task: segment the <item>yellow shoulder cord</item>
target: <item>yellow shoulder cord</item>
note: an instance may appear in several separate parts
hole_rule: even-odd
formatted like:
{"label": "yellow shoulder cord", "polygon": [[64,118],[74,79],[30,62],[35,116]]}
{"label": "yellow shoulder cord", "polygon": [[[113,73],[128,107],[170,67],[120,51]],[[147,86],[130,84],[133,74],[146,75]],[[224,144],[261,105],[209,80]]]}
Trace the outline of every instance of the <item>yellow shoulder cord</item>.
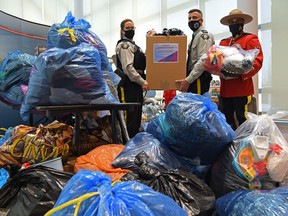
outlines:
{"label": "yellow shoulder cord", "polygon": [[[77,216],[78,214],[78,212],[80,208],[81,203],[87,199],[88,199],[99,194],[99,192],[92,192],[85,194],[79,197],[62,204],[48,211],[44,216],[50,216],[56,212],[65,208],[71,205],[76,204],[76,209],[75,207],[74,214],[72,215]],[[117,180],[112,183],[112,185],[113,187],[115,183],[120,182],[120,180]]]}
{"label": "yellow shoulder cord", "polygon": [[66,30],[68,32],[70,36],[72,41],[75,42],[76,42],[76,38],[74,34],[74,29],[66,28],[61,28],[63,29],[59,29],[58,32],[59,34],[63,34]]}

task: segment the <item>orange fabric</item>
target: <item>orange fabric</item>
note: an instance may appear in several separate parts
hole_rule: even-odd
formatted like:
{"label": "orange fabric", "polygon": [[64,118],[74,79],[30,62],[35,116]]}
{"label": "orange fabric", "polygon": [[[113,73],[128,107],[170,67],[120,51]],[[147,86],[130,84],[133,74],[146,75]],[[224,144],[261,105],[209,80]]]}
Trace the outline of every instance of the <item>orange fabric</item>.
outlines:
{"label": "orange fabric", "polygon": [[96,171],[101,171],[105,173],[111,177],[112,181],[119,180],[120,180],[122,176],[131,171],[119,168],[114,168],[111,164],[116,157],[122,152],[125,147],[124,145],[120,144],[106,144],[108,145],[104,145],[97,147],[85,155],[83,155],[77,158],[74,167],[74,172],[76,173],[80,169],[84,169]]}

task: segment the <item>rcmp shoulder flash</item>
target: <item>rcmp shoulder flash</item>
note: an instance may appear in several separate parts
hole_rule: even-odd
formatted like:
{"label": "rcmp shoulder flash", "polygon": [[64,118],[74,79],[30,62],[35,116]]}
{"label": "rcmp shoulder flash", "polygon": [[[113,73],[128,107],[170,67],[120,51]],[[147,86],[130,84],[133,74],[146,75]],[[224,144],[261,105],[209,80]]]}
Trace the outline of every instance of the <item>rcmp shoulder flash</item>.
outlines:
{"label": "rcmp shoulder flash", "polygon": [[122,43],[121,46],[121,48],[125,49],[129,48],[129,44],[127,43]]}
{"label": "rcmp shoulder flash", "polygon": [[211,37],[207,34],[202,34],[201,37],[205,40],[207,40]]}

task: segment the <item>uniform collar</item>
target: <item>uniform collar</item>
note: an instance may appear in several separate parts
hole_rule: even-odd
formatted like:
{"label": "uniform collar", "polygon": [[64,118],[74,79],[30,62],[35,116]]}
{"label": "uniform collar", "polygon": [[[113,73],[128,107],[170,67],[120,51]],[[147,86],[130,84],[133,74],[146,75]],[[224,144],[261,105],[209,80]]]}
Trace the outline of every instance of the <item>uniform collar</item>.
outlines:
{"label": "uniform collar", "polygon": [[229,46],[233,45],[236,40],[237,40],[245,34],[244,31],[242,31],[234,37],[232,35],[230,38]]}
{"label": "uniform collar", "polygon": [[136,43],[134,41],[124,36],[123,35],[123,39],[130,41],[132,43]]}
{"label": "uniform collar", "polygon": [[241,31],[240,33],[235,36],[236,37],[231,36],[231,38],[236,39],[237,39],[243,35],[244,35],[244,31]]}
{"label": "uniform collar", "polygon": [[201,25],[198,30],[192,33],[196,36],[203,28]]}

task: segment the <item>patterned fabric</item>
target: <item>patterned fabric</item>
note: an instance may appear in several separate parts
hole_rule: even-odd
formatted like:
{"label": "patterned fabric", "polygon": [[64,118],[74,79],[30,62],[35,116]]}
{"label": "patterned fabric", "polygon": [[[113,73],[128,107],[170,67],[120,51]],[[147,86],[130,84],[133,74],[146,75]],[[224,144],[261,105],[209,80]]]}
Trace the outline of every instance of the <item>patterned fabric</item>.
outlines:
{"label": "patterned fabric", "polygon": [[32,163],[36,163],[44,161],[58,157],[64,158],[69,156],[69,151],[72,144],[73,136],[73,128],[70,126],[56,121],[45,126],[41,125],[37,127],[33,127],[22,125],[17,126],[11,131],[11,135],[9,139],[0,147],[0,167],[9,164],[13,164],[20,165],[26,162]]}

